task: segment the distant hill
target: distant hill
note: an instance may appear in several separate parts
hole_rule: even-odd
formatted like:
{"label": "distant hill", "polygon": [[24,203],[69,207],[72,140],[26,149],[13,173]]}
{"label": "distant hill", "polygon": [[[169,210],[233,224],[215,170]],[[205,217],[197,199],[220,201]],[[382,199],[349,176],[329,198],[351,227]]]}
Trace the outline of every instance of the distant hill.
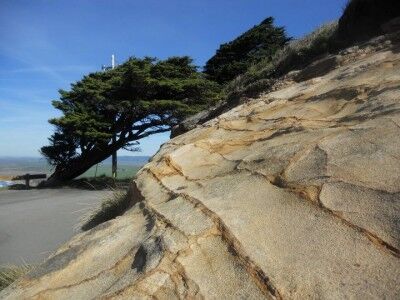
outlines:
{"label": "distant hill", "polygon": [[[0,176],[4,176],[7,175],[7,177],[18,175],[22,173],[45,173],[49,174],[52,172],[52,168],[47,162],[44,158],[38,157],[10,157],[2,156],[0,159]],[[119,168],[122,168],[121,171],[125,170],[127,166],[140,167],[148,162],[150,156],[118,156],[118,164]],[[108,173],[109,170],[111,165],[111,158],[107,159],[98,165],[106,167]],[[98,174],[98,176],[102,174],[105,168],[100,168]],[[94,173],[94,171],[89,174]]]}
{"label": "distant hill", "polygon": [[[20,166],[21,164],[36,165],[40,165],[47,164],[46,160],[44,158],[40,157],[16,157],[4,156],[0,156],[0,165],[1,167],[8,166]],[[120,163],[139,164],[141,165],[148,162],[150,156],[118,156],[118,162]],[[111,163],[111,158],[112,157],[108,158],[102,162],[106,164]]]}
{"label": "distant hill", "polygon": [[[133,164],[142,165],[148,162],[150,156],[118,156],[118,163],[125,164],[125,163],[129,164]],[[103,161],[104,164],[111,164],[111,157]]]}

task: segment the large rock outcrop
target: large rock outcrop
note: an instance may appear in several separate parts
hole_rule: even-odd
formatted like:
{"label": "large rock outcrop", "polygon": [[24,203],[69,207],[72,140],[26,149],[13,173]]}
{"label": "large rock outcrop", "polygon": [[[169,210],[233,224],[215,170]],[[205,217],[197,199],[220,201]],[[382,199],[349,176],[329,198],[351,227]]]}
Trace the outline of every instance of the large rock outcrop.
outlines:
{"label": "large rock outcrop", "polygon": [[[177,298],[244,299],[276,298],[291,299],[323,298],[400,299],[400,36],[393,34],[353,48],[314,64],[301,72],[294,72],[282,88],[236,108],[164,144],[151,162],[142,168],[133,184],[133,206],[124,215],[77,236],[61,248],[42,265],[1,293],[0,297],[8,299],[80,299],[103,298],[139,299],[148,298],[173,299]],[[331,66],[318,72],[328,59]]]}

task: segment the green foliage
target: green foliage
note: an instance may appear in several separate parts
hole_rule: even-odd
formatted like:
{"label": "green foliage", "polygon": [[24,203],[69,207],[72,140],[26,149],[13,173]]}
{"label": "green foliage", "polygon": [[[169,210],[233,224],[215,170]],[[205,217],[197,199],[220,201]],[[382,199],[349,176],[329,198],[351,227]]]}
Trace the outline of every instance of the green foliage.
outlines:
{"label": "green foliage", "polygon": [[[136,141],[151,134],[168,130],[182,119],[203,109],[219,100],[221,94],[219,85],[205,78],[203,74],[199,73],[189,57],[173,57],[163,61],[147,57],[143,59],[131,58],[123,64],[112,70],[90,74],[72,85],[70,91],[60,90],[60,99],[53,101],[53,106],[62,112],[62,116],[48,121],[55,126],[55,132],[49,139],[50,144],[41,148],[41,152],[48,160],[50,164],[61,169],[70,167],[80,158],[88,158],[93,157],[93,153],[103,153],[99,159],[108,157],[107,152],[112,153],[115,149],[133,147],[138,144]],[[112,142],[112,135],[116,135],[116,140]]]}
{"label": "green foliage", "polygon": [[273,24],[273,18],[269,17],[259,24],[238,37],[234,40],[225,44],[222,44],[213,57],[207,61],[204,72],[208,75],[209,78],[220,83],[225,83],[233,79],[240,74],[242,74],[252,65],[262,60],[271,60],[276,51],[283,47],[289,40],[286,35],[283,27],[275,27]]}
{"label": "green foliage", "polygon": [[292,70],[303,68],[317,57],[330,52],[331,40],[335,35],[338,23],[334,22],[322,26],[313,32],[298,40],[294,40],[282,49],[278,50],[271,59],[268,57],[253,65],[243,74],[228,83],[225,89],[228,96],[228,101],[233,104],[238,102],[242,98],[251,97],[255,97],[275,83],[276,79],[281,76]]}
{"label": "green foliage", "polygon": [[[69,130],[66,128],[64,129],[59,125],[55,132],[49,139],[50,145],[41,147],[41,153],[47,158],[49,163],[53,165],[62,164],[60,163],[67,165],[77,154],[77,139],[75,139],[73,135],[73,131]],[[49,121],[52,125],[57,120],[53,119]]]}
{"label": "green foliage", "polygon": [[381,25],[392,18],[400,16],[400,1],[396,0],[352,0],[347,3],[342,16],[338,22],[333,22],[322,26],[313,32],[298,40],[294,40],[282,49],[278,50],[273,57],[266,56],[257,62],[251,65],[246,72],[240,75],[226,85],[225,90],[228,100],[231,105],[238,103],[241,99],[249,97],[255,97],[273,85],[278,78],[293,70],[298,70],[303,68],[319,57],[330,53],[334,53],[349,46],[355,42],[369,38],[382,33]]}

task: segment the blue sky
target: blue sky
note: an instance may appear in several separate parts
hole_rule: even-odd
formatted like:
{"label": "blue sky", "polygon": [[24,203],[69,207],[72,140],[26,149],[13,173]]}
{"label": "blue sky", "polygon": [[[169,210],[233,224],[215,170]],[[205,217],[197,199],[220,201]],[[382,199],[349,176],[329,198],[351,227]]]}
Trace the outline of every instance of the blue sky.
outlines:
{"label": "blue sky", "polygon": [[[39,156],[38,148],[47,143],[47,137],[52,133],[52,127],[46,122],[59,113],[51,107],[51,100],[58,98],[57,89],[68,89],[70,83],[79,80],[83,75],[100,69],[102,64],[109,64],[111,53],[115,54],[118,62],[122,62],[130,56],[153,56],[164,58],[174,55],[189,55],[194,58],[196,64],[202,66],[210,58],[221,43],[229,41],[269,16],[274,16],[277,25],[284,26],[291,37],[300,37],[323,23],[337,19],[341,14],[346,0],[173,0],[166,1],[102,0],[24,0],[0,0],[0,156]],[[151,155],[156,152],[160,144],[168,140],[169,134],[161,134],[142,141],[142,151],[136,155]]]}

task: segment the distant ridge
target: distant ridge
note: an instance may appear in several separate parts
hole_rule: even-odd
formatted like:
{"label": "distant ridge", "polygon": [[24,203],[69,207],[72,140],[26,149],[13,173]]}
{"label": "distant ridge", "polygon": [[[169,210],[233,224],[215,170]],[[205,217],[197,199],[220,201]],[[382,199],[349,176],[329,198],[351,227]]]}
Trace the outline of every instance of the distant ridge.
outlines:
{"label": "distant ridge", "polygon": [[[150,157],[151,156],[118,156],[118,162],[121,163],[132,163],[143,164],[147,163]],[[111,163],[111,157],[103,161],[103,163]]]}
{"label": "distant ridge", "polygon": [[[29,162],[42,163],[46,163],[45,159],[41,157],[28,157],[30,156],[23,157],[1,156],[0,157],[0,166],[3,164],[8,164]],[[129,163],[142,164],[147,163],[150,157],[151,156],[119,156],[118,158],[118,162],[121,163]],[[101,163],[103,163],[107,164],[111,163],[111,158],[108,158]]]}

